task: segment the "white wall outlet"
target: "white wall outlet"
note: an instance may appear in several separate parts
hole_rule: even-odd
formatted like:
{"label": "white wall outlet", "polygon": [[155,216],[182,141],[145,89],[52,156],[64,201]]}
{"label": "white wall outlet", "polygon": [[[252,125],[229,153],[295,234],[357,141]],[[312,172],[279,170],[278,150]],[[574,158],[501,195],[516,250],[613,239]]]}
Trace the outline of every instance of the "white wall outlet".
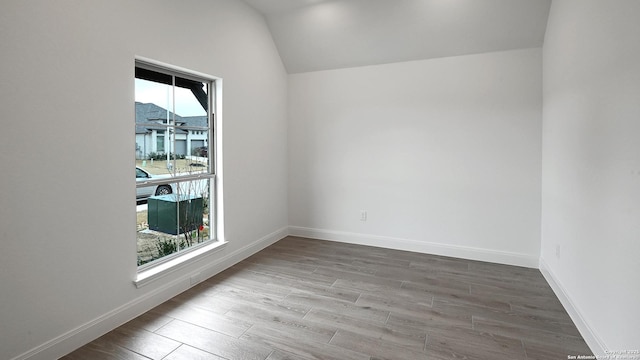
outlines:
{"label": "white wall outlet", "polygon": [[360,221],[367,221],[367,211],[363,210],[361,210],[360,215]]}

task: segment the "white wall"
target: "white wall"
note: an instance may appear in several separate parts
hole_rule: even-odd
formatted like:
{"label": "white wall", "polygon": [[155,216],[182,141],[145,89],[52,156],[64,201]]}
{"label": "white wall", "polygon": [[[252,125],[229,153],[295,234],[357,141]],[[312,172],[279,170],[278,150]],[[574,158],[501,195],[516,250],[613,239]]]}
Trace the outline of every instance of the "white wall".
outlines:
{"label": "white wall", "polygon": [[541,259],[541,268],[556,288],[590,346],[599,355],[605,350],[640,350],[640,220],[640,75],[640,2],[633,0],[602,1],[598,0],[553,0],[544,48],[543,197]]}
{"label": "white wall", "polygon": [[[537,267],[539,254],[542,84],[541,49],[521,50],[289,75],[289,223],[294,234]],[[368,211],[367,222],[360,221],[360,210]]]}
{"label": "white wall", "polygon": [[[136,0],[84,1],[6,0],[0,6],[0,103],[2,110],[0,145],[0,347],[0,359],[22,358],[33,354],[35,359],[52,359],[158,302],[187,288],[191,273],[223,258],[231,262],[286,233],[287,219],[286,89],[287,77],[263,17],[238,0]],[[224,187],[227,247],[223,251],[176,272],[163,280],[136,290],[132,282],[136,274],[134,186],[134,57],[138,55],[224,78]]]}

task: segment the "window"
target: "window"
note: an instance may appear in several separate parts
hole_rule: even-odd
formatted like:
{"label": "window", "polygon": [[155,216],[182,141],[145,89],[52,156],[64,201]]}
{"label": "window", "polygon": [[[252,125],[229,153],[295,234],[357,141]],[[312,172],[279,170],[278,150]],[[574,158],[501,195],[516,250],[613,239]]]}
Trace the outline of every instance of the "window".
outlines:
{"label": "window", "polygon": [[[216,181],[214,145],[214,119],[216,80],[138,60],[135,69],[136,203],[137,225],[137,255],[139,272],[168,262],[192,251],[212,243],[216,240]],[[191,138],[191,134],[200,134],[196,143]],[[199,149],[189,148],[197,144]],[[203,147],[212,151],[202,151]]]}
{"label": "window", "polygon": [[157,134],[156,140],[157,138],[156,146],[156,150],[159,152],[163,153],[165,150],[165,144],[164,135],[162,134]]}

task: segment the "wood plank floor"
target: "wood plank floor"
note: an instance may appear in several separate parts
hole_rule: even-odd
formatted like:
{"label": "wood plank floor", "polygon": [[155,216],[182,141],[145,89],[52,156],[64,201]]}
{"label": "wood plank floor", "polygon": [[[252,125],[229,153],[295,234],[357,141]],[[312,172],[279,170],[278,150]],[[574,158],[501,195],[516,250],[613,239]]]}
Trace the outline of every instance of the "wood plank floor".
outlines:
{"label": "wood plank floor", "polygon": [[253,359],[257,360],[316,359],[356,360],[411,359],[567,359],[567,355],[592,355],[573,323],[538,270],[325,241],[288,237],[253,256],[68,355],[62,359],[155,359],[178,360],[209,359]]}

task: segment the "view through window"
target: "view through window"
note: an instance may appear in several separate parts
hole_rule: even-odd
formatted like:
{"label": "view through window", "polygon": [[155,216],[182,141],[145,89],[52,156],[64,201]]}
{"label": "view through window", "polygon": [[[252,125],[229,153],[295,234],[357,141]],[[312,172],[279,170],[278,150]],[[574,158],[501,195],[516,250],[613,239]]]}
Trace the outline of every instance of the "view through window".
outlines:
{"label": "view through window", "polygon": [[215,167],[213,161],[213,133],[212,92],[215,88],[212,80],[204,79],[143,63],[137,63],[135,71],[135,105],[137,250],[138,265],[145,268],[174,257],[185,251],[215,239],[215,203]]}

